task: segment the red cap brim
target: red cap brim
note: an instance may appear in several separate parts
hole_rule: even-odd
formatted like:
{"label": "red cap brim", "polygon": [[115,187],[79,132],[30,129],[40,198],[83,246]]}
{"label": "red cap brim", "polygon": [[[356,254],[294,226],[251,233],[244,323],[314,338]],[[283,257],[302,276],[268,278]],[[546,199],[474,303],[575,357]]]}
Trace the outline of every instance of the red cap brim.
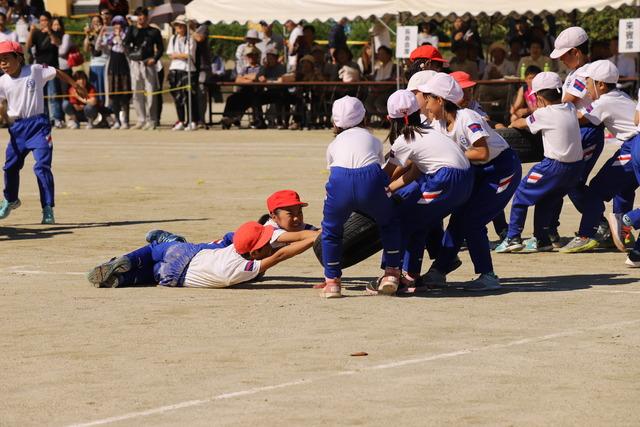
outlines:
{"label": "red cap brim", "polygon": [[268,243],[269,243],[272,236],[274,232],[274,227],[270,226],[264,226],[260,236],[259,238],[254,245],[250,250],[250,251],[254,251],[259,249],[263,247]]}

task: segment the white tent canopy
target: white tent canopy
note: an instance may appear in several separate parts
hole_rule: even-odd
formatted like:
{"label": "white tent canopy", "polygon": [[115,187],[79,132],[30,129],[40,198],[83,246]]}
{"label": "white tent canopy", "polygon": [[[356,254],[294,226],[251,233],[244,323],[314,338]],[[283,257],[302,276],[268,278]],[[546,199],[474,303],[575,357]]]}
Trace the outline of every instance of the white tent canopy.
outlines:
{"label": "white tent canopy", "polygon": [[331,19],[381,16],[403,12],[407,12],[413,15],[425,14],[430,15],[438,14],[443,15],[455,14],[460,15],[468,14],[475,15],[485,14],[490,15],[500,13],[504,15],[514,12],[521,14],[532,13],[578,10],[601,9],[608,7],[617,8],[630,1],[610,0],[566,0],[562,2],[555,0],[540,0],[533,2],[506,0],[490,0],[486,2],[474,0],[462,0],[446,2],[431,0],[194,0],[187,5],[187,16],[202,22],[208,20],[215,22],[241,22],[266,20],[283,22],[290,18],[295,21],[316,19],[323,21]]}

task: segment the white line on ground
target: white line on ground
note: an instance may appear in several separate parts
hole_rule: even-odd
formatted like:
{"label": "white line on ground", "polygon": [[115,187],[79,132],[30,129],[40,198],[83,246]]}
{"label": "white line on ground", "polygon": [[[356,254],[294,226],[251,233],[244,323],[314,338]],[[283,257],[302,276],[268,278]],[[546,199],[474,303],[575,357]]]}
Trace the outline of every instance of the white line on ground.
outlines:
{"label": "white line on ground", "polygon": [[349,376],[367,372],[398,368],[442,359],[446,359],[484,351],[518,346],[577,335],[590,331],[628,326],[640,323],[640,319],[611,323],[582,329],[578,328],[540,336],[521,339],[499,344],[493,344],[485,346],[443,353],[405,360],[393,361],[359,369],[340,372],[310,379],[302,379],[278,384],[252,388],[245,390],[221,394],[209,398],[187,401],[136,412],[132,412],[117,416],[70,425],[69,427],[87,427],[107,424],[160,414],[185,408],[199,406],[221,400],[236,398],[300,385],[307,384],[342,376]]}

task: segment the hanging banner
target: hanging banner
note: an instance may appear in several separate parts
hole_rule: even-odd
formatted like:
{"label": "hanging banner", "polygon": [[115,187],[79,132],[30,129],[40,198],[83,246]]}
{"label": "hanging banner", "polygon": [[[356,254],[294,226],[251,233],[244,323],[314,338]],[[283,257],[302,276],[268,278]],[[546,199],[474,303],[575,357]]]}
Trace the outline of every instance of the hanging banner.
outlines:
{"label": "hanging banner", "polygon": [[640,52],[640,18],[633,19],[619,19],[619,44],[618,49],[620,53]]}

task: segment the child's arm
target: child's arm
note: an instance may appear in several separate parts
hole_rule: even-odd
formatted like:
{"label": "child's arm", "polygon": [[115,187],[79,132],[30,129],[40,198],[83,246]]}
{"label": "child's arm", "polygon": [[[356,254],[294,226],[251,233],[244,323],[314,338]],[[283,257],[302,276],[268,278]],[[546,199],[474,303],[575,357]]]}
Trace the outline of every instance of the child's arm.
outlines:
{"label": "child's arm", "polygon": [[635,113],[634,118],[634,122],[636,126],[640,125],[640,111],[636,110]]}
{"label": "child's arm", "polygon": [[305,231],[293,232],[284,232],[275,240],[279,243],[286,243],[288,244],[293,243],[311,238],[316,238],[320,234],[320,230],[303,230]]}
{"label": "child's arm", "polygon": [[270,256],[260,261],[260,274],[265,273],[270,268],[309,249],[313,244],[316,238],[315,236],[289,244]]}
{"label": "child's arm", "polygon": [[394,192],[403,187],[407,185],[415,180],[419,177],[421,173],[419,169],[417,168],[415,164],[412,164],[409,170],[397,179],[392,182],[389,186],[389,191]]}
{"label": "child's arm", "polygon": [[511,123],[509,126],[509,128],[523,129],[527,129],[529,127],[525,118],[519,118]]}
{"label": "child's arm", "polygon": [[482,137],[473,143],[473,146],[465,151],[465,156],[471,161],[485,161],[489,159],[490,154],[488,146],[486,137]]}
{"label": "child's arm", "polygon": [[86,89],[75,82],[69,75],[62,71],[56,68],[56,77],[63,81],[75,89],[77,94],[82,100],[86,102],[86,99],[88,94]]}
{"label": "child's arm", "polygon": [[513,114],[523,106],[524,102],[524,91],[522,87],[520,87],[517,93],[516,98],[510,108],[510,113]]}

